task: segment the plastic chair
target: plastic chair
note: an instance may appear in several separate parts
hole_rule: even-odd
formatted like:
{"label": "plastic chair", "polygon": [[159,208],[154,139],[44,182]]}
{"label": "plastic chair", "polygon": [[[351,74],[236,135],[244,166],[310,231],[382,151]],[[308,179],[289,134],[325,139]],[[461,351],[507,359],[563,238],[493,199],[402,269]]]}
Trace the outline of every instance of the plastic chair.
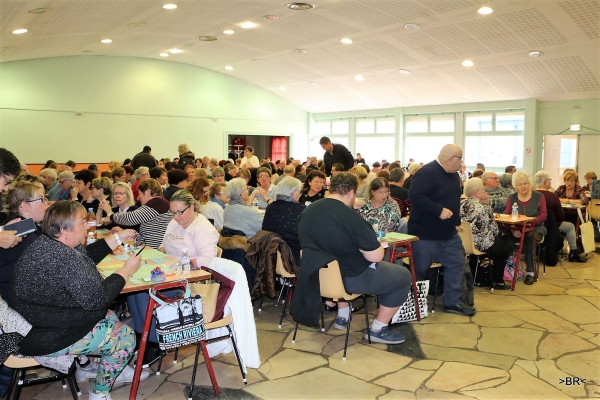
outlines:
{"label": "plastic chair", "polygon": [[587,212],[591,220],[595,220],[597,224],[599,229],[600,229],[600,200],[598,199],[591,199],[587,207]]}
{"label": "plastic chair", "polygon": [[[474,242],[471,226],[469,222],[462,222],[458,232],[458,234],[461,239],[466,256],[474,255],[477,256],[477,260],[475,272],[473,279],[475,279],[477,275],[478,268],[480,264],[479,256],[487,254],[480,251],[475,247]],[[493,291],[493,288],[490,289]]]}
{"label": "plastic chair", "polygon": [[62,379],[63,388],[66,388],[65,378],[69,385],[73,399],[76,400],[82,394],[79,388],[74,375],[76,370],[75,361],[71,366],[67,374],[62,373],[55,371],[50,376],[34,377],[29,378],[25,376],[25,370],[31,368],[38,367],[42,367],[35,359],[20,357],[10,355],[3,365],[14,370],[12,382],[5,399],[8,400],[15,400],[19,399],[22,387],[57,381]]}
{"label": "plastic chair", "polygon": [[[290,303],[293,295],[293,290],[295,286],[296,275],[290,273],[285,270],[283,263],[281,254],[278,250],[277,253],[276,274],[281,276],[283,281],[281,290],[278,298],[277,305],[281,299],[283,305],[282,312],[280,318],[278,328],[281,329],[283,319],[286,313],[286,308],[288,303]],[[285,289],[285,297],[282,296]]]}
{"label": "plastic chair", "polygon": [[[365,314],[368,339],[369,344],[371,343],[369,325],[368,312],[366,300],[364,294],[349,294],[345,291],[338,262],[334,260],[325,267],[319,270],[320,290],[321,297],[327,298],[337,302],[341,301],[349,303],[350,310],[352,310],[352,301],[360,297],[363,298]],[[350,311],[350,317],[348,322],[344,348],[343,359],[345,361],[352,318],[352,314]],[[324,325],[323,312],[321,307],[321,330],[325,332]],[[295,343],[298,326],[296,321],[292,343]]]}
{"label": "plastic chair", "polygon": [[217,246],[216,257],[221,258],[222,258],[223,249]]}

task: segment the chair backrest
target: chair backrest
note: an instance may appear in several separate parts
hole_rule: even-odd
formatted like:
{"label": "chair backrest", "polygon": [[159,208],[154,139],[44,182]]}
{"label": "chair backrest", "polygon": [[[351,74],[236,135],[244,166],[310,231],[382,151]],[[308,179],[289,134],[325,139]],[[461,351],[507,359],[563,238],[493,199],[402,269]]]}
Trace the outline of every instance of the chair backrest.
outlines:
{"label": "chair backrest", "polygon": [[598,199],[591,199],[589,204],[587,208],[587,211],[590,218],[594,220],[600,221],[600,200]]}
{"label": "chair backrest", "polygon": [[458,232],[459,236],[461,239],[466,255],[480,255],[484,253],[476,249],[474,244],[473,235],[471,228],[470,222],[462,222],[460,228]]}
{"label": "chair backrest", "polygon": [[223,251],[223,249],[217,246],[217,248],[216,257],[221,258]]}
{"label": "chair backrest", "polygon": [[286,271],[284,267],[280,251],[278,249],[277,254],[276,271],[276,274],[281,276],[284,278],[295,278],[296,276]]}
{"label": "chair backrest", "polygon": [[327,268],[322,268],[319,270],[320,292],[322,297],[329,298],[336,300],[344,299],[345,300],[352,300],[360,296],[361,294],[351,294],[346,293],[343,283],[339,266],[338,261],[334,260],[328,264]]}

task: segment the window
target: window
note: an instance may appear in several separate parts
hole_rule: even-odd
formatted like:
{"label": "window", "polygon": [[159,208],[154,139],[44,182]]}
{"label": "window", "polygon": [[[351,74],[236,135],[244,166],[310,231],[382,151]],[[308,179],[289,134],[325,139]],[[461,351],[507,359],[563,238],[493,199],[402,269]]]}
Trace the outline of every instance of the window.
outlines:
{"label": "window", "polygon": [[371,134],[375,133],[375,120],[373,119],[357,119],[356,122],[356,133],[359,134]]}
{"label": "window", "polygon": [[348,148],[349,138],[348,140],[350,119],[344,119],[342,120],[331,120],[315,121],[312,130],[310,137],[310,144],[309,146],[310,156],[315,156],[322,159],[324,152],[319,142],[322,137],[325,136],[329,137],[332,143],[336,144],[337,143],[342,144]]}
{"label": "window", "polygon": [[394,118],[380,118],[376,120],[376,132],[379,134],[387,134],[385,133],[394,134],[395,132],[396,122]]}
{"label": "window", "polygon": [[395,148],[395,137],[356,137],[356,149],[370,166],[373,162],[385,160],[388,162],[392,162],[395,158],[394,150]]}
{"label": "window", "polygon": [[447,144],[454,143],[454,136],[407,136],[405,142],[405,157],[407,161],[410,158],[414,159],[418,164],[420,162],[427,163],[437,158],[442,147]]}
{"label": "window", "polygon": [[315,122],[314,126],[314,130],[313,132],[314,136],[319,136],[319,140],[321,136],[327,136],[331,133],[330,126],[330,121],[321,121],[319,122]]}
{"label": "window", "polygon": [[430,121],[430,132],[455,132],[455,119],[454,115],[437,115],[435,116],[431,116]]}
{"label": "window", "polygon": [[492,114],[481,114],[469,114],[465,116],[465,131],[469,132],[470,131],[474,132],[479,131],[492,131]]}
{"label": "window", "polygon": [[428,120],[427,116],[411,116],[406,118],[405,131],[408,133],[413,133],[428,132]]}
{"label": "window", "polygon": [[427,163],[437,158],[442,147],[447,144],[454,143],[455,123],[455,113],[450,113],[446,114],[433,114],[405,116],[405,142],[403,160],[407,161],[411,159],[418,163],[420,162]]}
{"label": "window", "polygon": [[340,120],[336,121],[332,121],[331,126],[331,133],[334,135],[348,135],[349,133],[349,120]]}
{"label": "window", "polygon": [[571,168],[575,169],[577,165],[577,138],[561,138],[560,145],[560,165],[561,173],[567,168]]}
{"label": "window", "polygon": [[524,128],[524,116],[523,112],[511,112],[507,113],[496,113],[496,131],[522,131]]}

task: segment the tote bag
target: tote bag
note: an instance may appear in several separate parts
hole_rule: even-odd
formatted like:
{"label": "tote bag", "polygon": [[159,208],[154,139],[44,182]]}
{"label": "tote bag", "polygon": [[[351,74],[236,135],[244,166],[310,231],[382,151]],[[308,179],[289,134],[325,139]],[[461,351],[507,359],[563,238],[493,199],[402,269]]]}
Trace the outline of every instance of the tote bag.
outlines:
{"label": "tote bag", "polygon": [[595,251],[595,244],[593,224],[589,219],[589,214],[586,213],[586,217],[585,220],[579,207],[577,212],[580,219],[581,223],[579,227],[580,230],[581,240],[584,251],[585,254]]}
{"label": "tote bag", "polygon": [[[414,299],[413,290],[411,289],[408,294],[408,298],[395,314],[392,319],[392,323],[397,323],[413,321],[417,321],[417,316]],[[421,318],[426,318],[428,314],[427,297],[429,289],[429,280],[416,281],[418,292],[418,304]]]}

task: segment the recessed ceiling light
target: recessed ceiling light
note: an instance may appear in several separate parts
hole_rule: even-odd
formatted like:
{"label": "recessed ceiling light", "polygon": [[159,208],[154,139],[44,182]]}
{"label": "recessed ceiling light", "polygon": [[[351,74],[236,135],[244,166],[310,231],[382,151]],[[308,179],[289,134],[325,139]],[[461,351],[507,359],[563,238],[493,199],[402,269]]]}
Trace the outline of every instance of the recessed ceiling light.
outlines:
{"label": "recessed ceiling light", "polygon": [[477,10],[477,12],[480,14],[485,15],[493,13],[493,9],[489,7],[482,7]]}
{"label": "recessed ceiling light", "polygon": [[14,34],[22,34],[28,32],[28,30],[26,29],[18,29],[11,32]]}
{"label": "recessed ceiling light", "polygon": [[466,67],[470,67],[474,65],[474,63],[470,60],[464,60],[461,64]]}
{"label": "recessed ceiling light", "polygon": [[314,82],[310,82],[308,83],[312,86],[316,86],[316,87],[320,86],[318,83]]}
{"label": "recessed ceiling light", "polygon": [[257,24],[252,22],[245,22],[240,25],[242,27],[240,28],[248,29],[256,27]]}
{"label": "recessed ceiling light", "polygon": [[410,73],[409,71],[404,69],[401,69],[397,71],[399,72],[397,73],[405,75],[411,74]]}
{"label": "recessed ceiling light", "polygon": [[363,81],[364,79],[365,78],[361,75],[356,75],[355,74],[354,79],[358,81]]}
{"label": "recessed ceiling light", "polygon": [[342,38],[340,41],[340,42],[346,44],[350,44],[354,42],[349,38]]}
{"label": "recessed ceiling light", "polygon": [[294,2],[286,5],[286,8],[293,10],[309,10],[314,8],[316,6],[306,3]]}
{"label": "recessed ceiling light", "polygon": [[178,54],[183,52],[183,50],[176,48],[169,50],[168,52],[172,54]]}
{"label": "recessed ceiling light", "polygon": [[225,66],[225,69],[230,71],[234,69],[233,68],[232,66]]}
{"label": "recessed ceiling light", "polygon": [[104,44],[107,44],[112,43],[112,40],[110,39],[102,39],[100,42]]}
{"label": "recessed ceiling light", "polygon": [[235,30],[233,30],[227,29],[229,30],[224,30],[223,33],[229,35],[236,33],[233,31]]}
{"label": "recessed ceiling light", "polygon": [[162,8],[167,9],[176,9],[177,7],[177,5],[175,4],[166,4],[162,6]]}
{"label": "recessed ceiling light", "polygon": [[300,53],[302,54],[307,53],[307,50],[305,49],[296,49],[294,50],[296,53]]}
{"label": "recessed ceiling light", "polygon": [[543,53],[540,51],[531,51],[533,52],[529,52],[529,56],[533,58],[538,58],[543,56]]}
{"label": "recessed ceiling light", "polygon": [[144,25],[144,23],[140,22],[134,22],[136,23],[132,23],[128,24],[128,27],[140,27]]}
{"label": "recessed ceiling light", "polygon": [[159,56],[163,57],[167,57],[170,55],[167,53],[163,53],[165,52],[161,53],[160,52]]}
{"label": "recessed ceiling light", "polygon": [[217,37],[213,36],[198,36],[197,39],[203,41],[216,41],[217,39]]}
{"label": "recessed ceiling light", "polygon": [[50,10],[48,9],[50,8],[35,8],[37,9],[33,9],[29,11],[28,12],[28,13],[33,14],[39,14],[44,13]]}
{"label": "recessed ceiling light", "polygon": [[265,19],[270,20],[274,20],[278,19],[278,16],[272,15],[266,15],[262,17]]}
{"label": "recessed ceiling light", "polygon": [[257,63],[261,63],[264,61],[261,59],[253,59],[253,62]]}
{"label": "recessed ceiling light", "polygon": [[419,29],[419,25],[414,23],[407,23],[406,25],[405,23],[405,28],[409,30],[415,30]]}
{"label": "recessed ceiling light", "polygon": [[285,87],[281,86],[279,88],[280,91],[284,91],[284,93],[287,89]]}

